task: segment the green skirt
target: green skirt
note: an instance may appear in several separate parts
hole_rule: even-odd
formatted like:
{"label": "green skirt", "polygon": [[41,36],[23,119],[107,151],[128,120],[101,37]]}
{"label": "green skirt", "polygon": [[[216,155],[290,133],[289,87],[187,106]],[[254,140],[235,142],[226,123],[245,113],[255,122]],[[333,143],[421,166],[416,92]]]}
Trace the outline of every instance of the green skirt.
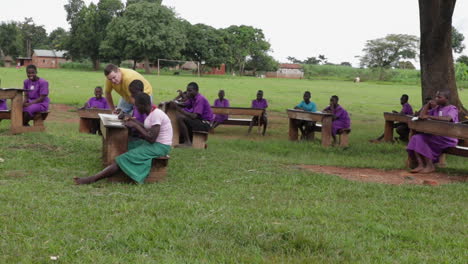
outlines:
{"label": "green skirt", "polygon": [[154,158],[166,156],[170,152],[171,146],[155,142],[156,143],[150,143],[145,140],[136,140],[129,142],[128,151],[125,153],[116,157],[115,161],[123,172],[135,181],[139,183],[143,183],[146,178],[149,174],[152,164],[152,159]]}

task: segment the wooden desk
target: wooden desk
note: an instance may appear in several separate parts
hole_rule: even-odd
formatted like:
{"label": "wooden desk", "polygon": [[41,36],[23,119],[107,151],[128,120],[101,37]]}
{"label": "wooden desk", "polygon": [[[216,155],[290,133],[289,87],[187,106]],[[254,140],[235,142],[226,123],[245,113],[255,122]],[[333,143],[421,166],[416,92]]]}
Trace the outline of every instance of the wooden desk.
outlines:
{"label": "wooden desk", "polygon": [[393,138],[394,122],[404,123],[408,124],[414,116],[400,114],[398,113],[384,112],[385,125],[384,134],[384,141],[387,142],[393,142]]}
{"label": "wooden desk", "polygon": [[[10,130],[12,134],[16,134],[24,132],[23,125],[23,89],[9,88],[5,89],[0,89],[0,99],[12,99],[11,108],[11,112],[8,112],[9,119],[11,119],[11,125]],[[0,119],[2,119],[2,113],[0,113]],[[5,111],[4,115],[8,114]]]}
{"label": "wooden desk", "polygon": [[167,114],[171,121],[173,132],[172,146],[178,145],[180,142],[180,131],[179,126],[177,120],[177,104],[171,101],[169,102],[161,102],[158,107]]}
{"label": "wooden desk", "polygon": [[100,113],[105,114],[112,114],[112,110],[100,109],[80,109],[77,111],[79,118],[80,116],[79,131],[81,133],[90,133],[90,130],[92,126],[92,120],[99,120],[100,118],[98,114]]}
{"label": "wooden desk", "polygon": [[468,140],[468,125],[466,124],[448,122],[432,120],[417,120],[408,122],[409,128],[415,131],[431,134],[442,136],[444,136],[466,140]]}
{"label": "wooden desk", "polygon": [[103,134],[102,141],[102,162],[104,167],[108,166],[114,161],[115,157],[126,152],[128,149],[128,128],[123,125],[123,121],[119,120],[120,121],[110,120],[107,117],[108,115],[99,114],[101,120],[102,134]]}
{"label": "wooden desk", "polygon": [[289,118],[289,140],[294,141],[298,141],[298,128],[293,120],[301,120],[310,121],[321,122],[322,126],[321,130],[322,136],[321,135],[322,141],[322,146],[327,147],[331,145],[332,141],[332,121],[333,115],[328,113],[307,112],[305,111],[293,109],[287,109],[287,113]]}
{"label": "wooden desk", "polygon": [[[211,107],[213,114],[224,115],[241,115],[250,116],[252,117],[257,116],[258,120],[257,124],[258,126],[258,133],[261,133],[261,118],[264,114],[265,113],[265,109],[253,108],[231,107],[217,107],[211,106]],[[250,126],[251,119],[229,119],[224,122],[220,125],[245,125]]]}

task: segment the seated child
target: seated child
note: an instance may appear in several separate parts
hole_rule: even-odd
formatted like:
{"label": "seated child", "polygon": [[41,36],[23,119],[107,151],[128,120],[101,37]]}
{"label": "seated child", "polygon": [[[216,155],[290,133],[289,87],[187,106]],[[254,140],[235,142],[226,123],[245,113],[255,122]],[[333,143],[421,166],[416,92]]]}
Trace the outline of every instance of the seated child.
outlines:
{"label": "seated child", "polygon": [[422,111],[425,105],[429,103],[430,103],[430,105],[429,110],[436,107],[437,105],[436,101],[434,99],[433,101],[431,97],[427,97],[424,99],[424,103],[423,105],[419,110],[414,113],[414,116],[419,116],[419,115]]}
{"label": "seated child", "polygon": [[[458,139],[444,136],[440,136],[422,133],[420,133],[412,136],[407,146],[408,153],[412,166],[411,173],[429,173],[435,171],[434,163],[438,162],[440,156],[446,148],[454,147],[458,144]],[[429,111],[430,103],[426,104],[419,115],[419,119],[429,119],[458,123],[458,109],[454,106],[449,104],[449,92],[447,91],[437,92],[436,99],[437,106]]]}
{"label": "seated child", "polygon": [[[219,90],[218,95],[218,100],[217,98],[214,102],[214,107],[229,107],[230,105],[229,100],[224,98],[225,94],[224,90]],[[216,128],[219,124],[223,123],[224,121],[228,119],[228,115],[215,115],[214,117],[214,121],[212,124],[212,128]]]}
{"label": "seated child", "polygon": [[208,132],[210,128],[210,125],[213,119],[213,114],[210,105],[208,101],[203,95],[199,93],[199,88],[197,83],[192,82],[187,85],[187,94],[188,100],[184,103],[185,108],[177,107],[177,120],[179,127],[181,139],[182,144],[179,146],[192,146],[193,131],[203,131]]}
{"label": "seated child", "polygon": [[29,121],[33,119],[34,115],[39,112],[43,112],[48,110],[49,104],[50,101],[48,97],[49,91],[49,86],[48,82],[44,79],[37,76],[37,69],[35,65],[31,64],[26,67],[26,71],[28,79],[25,80],[23,88],[25,92],[23,107],[23,125],[27,126],[29,125]]}
{"label": "seated child", "polygon": [[[295,120],[293,121],[297,124],[296,125],[300,130],[302,135],[302,139],[308,139],[310,134],[314,129],[316,122],[312,121],[300,120]],[[315,103],[310,101],[311,97],[311,93],[309,91],[305,91],[303,97],[303,101],[293,108],[296,109],[311,112],[316,112],[316,105]]]}
{"label": "seated child", "polygon": [[[91,97],[85,104],[82,108],[83,109],[110,109],[107,102],[106,98],[102,97],[103,92],[102,87],[98,86],[94,89],[94,93],[95,97]],[[100,120],[95,120],[94,118],[91,122],[90,133],[92,134],[96,134],[96,131],[99,135],[103,135],[100,129]]]}
{"label": "seated child", "polygon": [[167,156],[171,148],[173,135],[171,121],[165,113],[152,105],[150,96],[145,93],[139,93],[135,99],[135,104],[139,112],[148,115],[143,124],[132,118],[126,118],[124,123],[127,127],[136,129],[143,137],[143,139],[129,142],[128,151],[116,157],[115,161],[99,173],[93,176],[82,178],[74,178],[75,184],[89,184],[105,178],[110,177],[119,172],[122,171],[133,180],[138,183],[143,183],[150,171],[153,158]]}
{"label": "seated child", "polygon": [[6,99],[0,99],[0,110],[8,110]]}
{"label": "seated child", "polygon": [[[137,95],[144,92],[144,83],[140,80],[133,80],[129,85],[129,89],[131,97],[134,101]],[[143,123],[147,116],[147,114],[140,112],[137,107],[134,104],[131,116],[141,123]],[[136,129],[131,129],[131,131],[132,141],[134,137],[140,138],[141,136]],[[152,106],[154,106],[153,103]]]}
{"label": "seated child", "polygon": [[[399,134],[399,138],[395,138],[395,140],[408,141],[410,129],[409,129],[407,124],[405,123],[394,123],[393,128],[395,128],[397,133]],[[394,110],[391,112],[395,113],[398,113],[404,115],[413,115],[413,110],[411,106],[408,102],[409,97],[407,94],[403,94],[400,99],[400,103],[402,106],[402,108],[400,112]],[[380,141],[384,138],[384,134],[383,134],[376,139],[372,140],[369,141],[374,143]]]}
{"label": "seated child", "polygon": [[[264,109],[268,108],[268,104],[267,100],[263,98],[263,92],[262,90],[258,90],[256,99],[252,100],[251,107],[251,108],[255,108]],[[257,116],[253,117],[248,130],[248,133],[250,133],[254,124],[255,124],[260,121],[260,125],[264,124],[262,135],[265,135],[266,129],[268,122],[267,115],[266,110],[260,120],[259,121]]]}
{"label": "seated child", "polygon": [[339,99],[338,96],[334,95],[330,98],[330,104],[328,107],[323,110],[323,112],[327,112],[333,114],[332,129],[332,136],[335,143],[336,141],[336,134],[342,129],[349,129],[351,124],[350,118],[347,111],[340,105],[338,103]]}

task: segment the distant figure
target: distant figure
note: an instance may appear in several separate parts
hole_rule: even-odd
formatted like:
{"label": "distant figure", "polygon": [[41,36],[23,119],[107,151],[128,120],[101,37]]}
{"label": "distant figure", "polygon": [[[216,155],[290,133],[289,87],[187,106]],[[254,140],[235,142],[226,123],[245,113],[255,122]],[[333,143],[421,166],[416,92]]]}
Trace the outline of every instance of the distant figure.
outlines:
{"label": "distant figure", "polygon": [[[108,106],[106,98],[102,98],[103,91],[102,87],[98,86],[94,89],[94,93],[95,97],[91,97],[84,105],[81,109],[110,109],[110,107]],[[102,135],[100,128],[100,120],[93,120],[95,119],[91,120],[91,125],[89,133],[94,134],[99,133],[97,134]]]}
{"label": "distant figure", "polygon": [[[299,128],[301,132],[301,139],[305,139],[305,140],[309,139],[310,134],[314,129],[316,122],[312,121],[308,121],[304,120],[294,119],[294,121]],[[294,109],[297,109],[309,112],[316,112],[316,105],[314,102],[310,101],[311,97],[311,93],[309,91],[305,91],[303,97],[303,101],[294,107]]]}
{"label": "distant figure", "polygon": [[27,78],[24,82],[23,88],[25,92],[23,107],[23,125],[27,126],[29,125],[29,121],[33,119],[34,115],[39,112],[47,111],[49,106],[49,101],[50,101],[48,97],[49,93],[49,86],[48,82],[44,79],[37,76],[37,69],[35,65],[31,64],[26,67]]}
{"label": "distant figure", "polygon": [[335,143],[336,141],[336,134],[342,129],[349,129],[351,125],[351,121],[348,113],[342,106],[338,104],[339,99],[338,96],[334,95],[330,98],[330,105],[322,111],[327,112],[333,114],[332,129],[332,136]]}
{"label": "distant figure", "polygon": [[[405,123],[395,123],[392,127],[396,129],[396,131],[399,135],[399,137],[394,140],[399,140],[407,142],[408,140],[410,129],[409,129],[407,124]],[[403,94],[400,99],[400,103],[402,106],[402,108],[400,112],[393,110],[392,111],[393,113],[397,113],[403,115],[413,115],[413,110],[410,104],[408,103],[409,97],[407,94]],[[375,143],[380,141],[384,138],[384,134],[383,134],[376,139],[370,140],[370,142]]]}
{"label": "distant figure", "polygon": [[[258,90],[257,94],[257,98],[252,101],[251,108],[255,108],[264,109],[268,108],[268,104],[267,100],[263,98],[263,92],[262,90]],[[259,121],[257,116],[253,117],[248,130],[248,133],[250,133],[254,124],[255,123],[259,122],[259,125],[264,125],[262,135],[265,135],[266,129],[268,122],[268,121],[266,110],[263,115]]]}
{"label": "distant figure", "polygon": [[[224,98],[225,94],[224,90],[219,90],[218,95],[218,100],[217,98],[214,102],[214,107],[229,107],[230,105],[229,100]],[[212,128],[216,128],[219,124],[223,123],[224,121],[228,119],[228,115],[215,115],[214,118],[214,120],[212,124]]]}
{"label": "distant figure", "polygon": [[[438,162],[440,156],[446,148],[457,146],[458,139],[444,136],[440,136],[423,133],[412,135],[407,147],[408,154],[411,161],[412,173],[429,173],[435,171],[434,163]],[[430,103],[427,103],[419,115],[419,119],[427,119],[443,121],[456,123],[458,121],[458,109],[454,106],[449,104],[449,92],[447,91],[437,92],[436,99],[437,106],[432,109]]]}
{"label": "distant figure", "polygon": [[20,69],[21,65],[19,61],[16,66],[16,69]]}
{"label": "distant figure", "polygon": [[8,110],[6,99],[0,99],[0,110]]}
{"label": "distant figure", "polygon": [[358,76],[354,78],[354,83],[359,83],[360,81],[360,77]]}

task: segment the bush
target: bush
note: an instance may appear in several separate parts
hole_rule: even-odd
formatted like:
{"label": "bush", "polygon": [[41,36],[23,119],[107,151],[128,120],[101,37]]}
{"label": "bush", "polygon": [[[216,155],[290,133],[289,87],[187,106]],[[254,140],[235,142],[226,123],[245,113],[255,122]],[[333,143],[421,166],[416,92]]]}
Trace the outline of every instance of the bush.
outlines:
{"label": "bush", "polygon": [[[89,71],[94,71],[93,64],[90,60],[83,60],[85,61],[70,62],[60,63],[60,68],[67,69],[80,70]],[[101,63],[99,69],[99,70],[103,70],[107,64],[108,63]]]}

